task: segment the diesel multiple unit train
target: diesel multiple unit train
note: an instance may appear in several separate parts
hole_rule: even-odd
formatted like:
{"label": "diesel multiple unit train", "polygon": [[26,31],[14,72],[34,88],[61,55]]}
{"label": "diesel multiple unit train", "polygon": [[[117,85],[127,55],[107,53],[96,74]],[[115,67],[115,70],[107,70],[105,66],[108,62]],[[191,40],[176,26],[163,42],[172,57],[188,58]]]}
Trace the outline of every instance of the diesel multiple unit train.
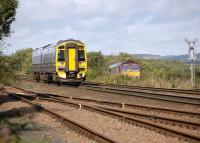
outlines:
{"label": "diesel multiple unit train", "polygon": [[78,40],[70,39],[66,40],[62,40],[60,41],[55,45],[50,44],[40,48],[35,49],[32,54],[32,70],[34,75],[34,79],[38,81],[43,80],[49,82],[56,82],[60,84],[60,83],[65,82],[74,82],[81,83],[79,82],[86,80],[87,60],[86,49],[85,44]]}

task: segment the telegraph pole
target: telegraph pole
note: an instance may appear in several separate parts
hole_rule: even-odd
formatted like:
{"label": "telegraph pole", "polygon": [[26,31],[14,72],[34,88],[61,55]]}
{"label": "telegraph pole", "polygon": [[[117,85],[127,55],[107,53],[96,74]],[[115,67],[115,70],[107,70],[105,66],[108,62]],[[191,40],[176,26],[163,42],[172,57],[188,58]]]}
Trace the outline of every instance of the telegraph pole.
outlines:
{"label": "telegraph pole", "polygon": [[195,84],[195,65],[196,55],[196,51],[195,47],[196,49],[195,43],[199,40],[196,39],[192,41],[190,41],[187,39],[184,40],[187,42],[187,43],[189,47],[188,52],[188,57],[190,61],[190,67],[191,75],[191,79],[192,87],[195,88],[196,87]]}

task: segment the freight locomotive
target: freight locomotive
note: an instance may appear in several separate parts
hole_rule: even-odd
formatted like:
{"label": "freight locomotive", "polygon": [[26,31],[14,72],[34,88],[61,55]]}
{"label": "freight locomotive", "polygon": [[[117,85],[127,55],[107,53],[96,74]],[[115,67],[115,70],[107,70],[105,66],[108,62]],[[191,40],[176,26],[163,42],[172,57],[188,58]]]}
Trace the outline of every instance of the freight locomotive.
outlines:
{"label": "freight locomotive", "polygon": [[60,84],[64,82],[74,82],[81,83],[79,82],[86,80],[87,62],[86,48],[85,44],[78,40],[70,39],[66,40],[62,40],[60,41],[55,45],[49,44],[43,47],[35,49],[32,54],[32,70],[34,78],[38,81],[43,80],[49,82],[56,82]]}
{"label": "freight locomotive", "polygon": [[124,61],[120,61],[122,62],[115,63],[109,66],[109,73],[112,74],[118,74],[130,77],[134,77],[139,78],[140,76],[140,72],[141,68],[140,64],[136,61],[132,60],[126,60]]}

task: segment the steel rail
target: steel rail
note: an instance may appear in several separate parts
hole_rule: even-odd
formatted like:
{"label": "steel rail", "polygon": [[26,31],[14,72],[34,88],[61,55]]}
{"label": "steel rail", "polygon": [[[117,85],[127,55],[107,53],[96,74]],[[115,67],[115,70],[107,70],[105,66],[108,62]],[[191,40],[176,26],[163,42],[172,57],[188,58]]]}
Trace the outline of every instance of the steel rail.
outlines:
{"label": "steel rail", "polygon": [[46,108],[41,105],[37,104],[19,96],[19,95],[12,93],[8,93],[9,95],[24,101],[40,109],[41,109],[46,112],[56,117],[61,120],[66,122],[69,126],[73,126],[72,130],[73,128],[74,130],[74,126],[79,132],[80,134],[80,132],[84,135],[98,142],[105,143],[119,143],[119,142],[105,135],[85,126],[86,125],[81,124],[70,119],[65,117],[50,110]]}
{"label": "steel rail", "polygon": [[[176,93],[185,94],[196,95],[200,95],[200,89],[185,89],[165,88],[152,87],[148,86],[139,86],[133,85],[117,84],[112,84],[106,83],[96,82],[87,81],[80,83],[83,85],[87,84],[92,85],[104,85],[114,87],[120,87],[132,89],[146,90],[155,91],[167,92]],[[31,79],[30,76],[26,77],[21,76],[23,77],[20,79],[24,80],[28,80],[33,81],[32,77]]]}
{"label": "steel rail", "polygon": [[173,112],[179,114],[184,114],[196,116],[200,116],[200,113],[198,112],[190,111],[180,110],[178,109],[164,108],[152,106],[142,105],[137,104],[133,104],[121,102],[108,101],[104,100],[100,100],[85,98],[76,97],[66,96],[59,95],[46,93],[40,93],[34,92],[38,95],[56,97],[65,98],[77,101],[87,102],[91,102],[99,104],[103,104],[103,105],[105,104],[109,106],[110,105],[121,107],[125,106],[124,107],[124,108],[128,107],[129,108],[142,108],[150,110],[160,111],[171,112],[169,113]]}
{"label": "steel rail", "polygon": [[[97,82],[86,81],[81,83],[82,85],[86,84],[93,85],[104,85],[114,87],[120,87],[132,89],[138,89],[143,90],[158,91],[165,92],[178,93],[185,94],[196,95],[200,95],[200,89],[185,89],[169,88],[159,88],[157,87],[143,86],[132,85],[118,84],[105,83]],[[30,76],[23,76],[19,78],[23,80],[33,81],[32,77],[31,79]]]}
{"label": "steel rail", "polygon": [[160,120],[161,122],[165,122],[166,124],[170,124],[171,122],[171,125],[174,125],[174,121],[177,125],[178,123],[178,126],[183,127],[181,126],[186,126],[186,128],[188,128],[192,129],[199,128],[200,130],[200,123],[198,122],[189,121],[180,119],[176,119],[168,117],[164,117],[156,115],[149,114],[145,113],[143,113],[132,111],[128,111],[126,110],[113,108],[101,106],[95,106],[97,107],[108,110],[117,112],[122,113],[129,115],[137,116],[146,117],[150,119],[151,120],[156,120],[154,121]]}
{"label": "steel rail", "polygon": [[83,89],[95,91],[107,93],[120,94],[120,95],[133,96],[143,98],[158,100],[170,102],[181,103],[188,104],[196,106],[199,106],[200,104],[200,98],[194,97],[178,96],[172,95],[168,95],[156,93],[145,92],[139,91],[132,91],[124,89],[114,88],[107,87],[103,86],[104,87],[98,86],[93,86],[89,85],[81,87],[83,88]]}
{"label": "steel rail", "polygon": [[191,111],[182,110],[176,109],[166,108],[166,107],[164,108],[152,106],[136,104],[132,104],[128,103],[118,102],[103,100],[92,99],[88,98],[75,97],[64,95],[66,96],[60,95],[47,93],[35,92],[25,89],[24,89],[17,87],[13,87],[15,88],[29,93],[34,94],[41,96],[49,96],[56,97],[65,98],[77,101],[88,102],[94,103],[102,105],[103,104],[110,106],[110,105],[120,107],[124,106],[126,108],[138,108],[148,110],[158,111],[170,113],[181,114],[189,115],[194,116],[199,116],[200,118],[200,114],[199,112]]}
{"label": "steel rail", "polygon": [[189,94],[196,95],[200,95],[200,89],[187,90],[181,89],[165,88],[158,88],[154,87],[140,86],[127,85],[121,84],[110,84],[95,82],[82,82],[82,85],[86,84],[87,85],[102,85],[114,87],[121,87],[131,89],[136,89],[145,90],[156,91],[167,92],[174,93]]}
{"label": "steel rail", "polygon": [[[117,109],[103,106],[93,105],[91,106],[93,106],[104,109],[114,111],[121,113],[125,113],[123,114],[138,116],[145,117],[151,120],[161,120],[162,123],[163,121],[168,124],[174,124],[174,122],[180,126],[180,127],[185,126],[188,128],[189,128],[193,129],[198,128],[200,129],[200,123],[198,122],[186,121],[186,120],[170,118],[168,117],[164,117],[156,115],[155,115],[144,113],[137,112],[133,111],[129,111],[121,109]],[[63,102],[63,101],[69,103],[69,99],[65,99],[65,100],[63,99],[51,96],[47,96],[49,97],[37,97],[40,99],[44,100],[48,100],[60,102],[64,103]],[[36,97],[32,96],[30,96],[34,98]],[[51,99],[48,98],[50,97]],[[84,102],[83,104],[85,105]],[[79,102],[78,104],[80,104]]]}
{"label": "steel rail", "polygon": [[[186,140],[194,142],[198,142],[200,141],[200,137],[198,135],[189,133],[187,132],[181,131],[177,129],[171,128],[164,125],[161,125],[151,121],[146,121],[142,119],[140,119],[133,117],[117,112],[111,110],[107,108],[106,109],[102,109],[102,108],[89,105],[83,104],[81,104],[81,108],[82,108],[94,111],[95,110],[104,114],[108,114],[122,119],[124,121],[129,123],[130,122],[134,124],[139,124],[144,127],[149,128],[150,128],[157,131],[166,133],[167,135],[171,135],[179,137],[180,139],[182,138]],[[51,99],[38,97],[41,99],[39,100],[46,100],[60,103],[69,104],[77,107],[80,108],[80,104],[75,102],[69,101],[64,101],[56,99]]]}

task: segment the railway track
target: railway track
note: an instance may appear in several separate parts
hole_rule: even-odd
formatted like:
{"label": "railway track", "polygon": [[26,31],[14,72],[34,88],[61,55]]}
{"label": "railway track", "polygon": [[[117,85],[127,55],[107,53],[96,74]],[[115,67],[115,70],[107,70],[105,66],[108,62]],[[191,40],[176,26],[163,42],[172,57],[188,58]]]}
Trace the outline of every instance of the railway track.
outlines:
{"label": "railway track", "polygon": [[[186,128],[188,128],[192,129],[196,128],[196,127],[200,129],[200,123],[198,122],[194,122],[181,120],[177,120],[167,117],[163,117],[155,115],[148,114],[142,113],[131,111],[126,111],[122,109],[110,108],[111,107],[100,106],[96,106],[94,107],[101,108],[107,110],[113,111],[129,115],[133,115],[139,117],[144,117],[142,118],[146,117],[150,119],[162,120],[163,123],[165,121],[170,124],[169,122],[176,122],[176,124],[180,124],[180,126],[186,126]],[[46,95],[43,94],[44,97],[37,97],[40,99],[44,100],[57,101],[63,103],[72,103],[70,102],[69,101],[69,100],[64,99],[50,96]],[[86,105],[85,103],[75,102],[73,103],[78,103],[79,107],[83,104],[85,107]],[[50,98],[52,99],[49,99]]]}
{"label": "railway track", "polygon": [[[65,100],[63,96],[43,93],[37,93],[28,91],[26,92],[34,93],[37,95],[40,100],[46,100],[54,102],[58,102],[64,104],[69,104],[77,107],[80,108],[80,107],[89,110],[100,112],[104,114],[108,114],[114,116],[123,120],[127,122],[130,122],[137,125],[142,126],[146,128],[160,132],[164,134],[176,136],[181,136],[181,138],[190,141],[195,142],[199,142],[200,138],[198,133],[193,133],[182,131],[171,126],[176,126],[176,127],[188,129],[193,132],[195,132],[192,130],[196,130],[199,131],[200,127],[200,123],[196,122],[187,121],[161,117],[157,116],[154,115],[154,116],[146,114],[139,113],[131,111],[125,111],[121,109],[116,109],[108,107],[102,106],[96,106],[88,105],[84,103],[82,103],[71,101],[75,98],[68,97],[64,97],[69,99]],[[200,115],[197,113],[189,113],[192,115]],[[112,104],[114,104],[112,102],[108,103],[108,101],[105,103]],[[33,97],[31,98],[37,98],[35,97],[31,96]],[[85,101],[88,99],[83,99]],[[79,101],[82,100],[82,99],[79,99]],[[172,111],[175,112],[179,112],[177,111]],[[98,102],[99,104],[99,101],[95,101]]]}
{"label": "railway track", "polygon": [[28,103],[40,110],[44,111],[49,114],[52,115],[63,122],[63,121],[66,122],[67,126],[72,129],[81,134],[91,139],[101,143],[119,143],[119,142],[105,135],[83,125],[68,118],[50,110],[41,105],[37,104],[26,98],[21,96],[18,94],[13,93],[9,93],[9,95],[13,97]]}
{"label": "railway track", "polygon": [[198,95],[200,95],[200,89],[186,90],[180,89],[164,88],[147,87],[141,86],[133,86],[129,85],[117,84],[109,84],[94,82],[83,82],[82,85],[98,85],[102,86],[117,87],[129,89],[147,90],[150,91],[159,92],[157,91],[163,92],[174,93],[179,94],[177,93],[183,94]]}
{"label": "railway track", "polygon": [[199,118],[200,118],[200,114],[199,112],[189,111],[182,110],[169,108],[163,108],[154,106],[142,105],[138,104],[134,104],[119,102],[103,100],[91,99],[89,98],[75,97],[64,95],[66,96],[60,95],[47,93],[35,92],[17,87],[14,88],[24,91],[22,92],[24,92],[32,94],[35,94],[39,96],[53,97],[60,98],[62,101],[63,97],[64,99],[68,99],[76,101],[84,102],[89,103],[94,103],[98,105],[104,105],[118,107],[122,108],[126,108],[140,109],[146,111],[152,111],[164,113],[168,113],[176,115],[197,116]]}
{"label": "railway track", "polygon": [[95,91],[102,92],[110,93],[123,95],[130,96],[138,97],[143,98],[158,100],[162,101],[173,102],[177,103],[188,104],[196,106],[199,106],[200,104],[200,96],[184,96],[171,94],[167,94],[145,91],[134,90],[125,88],[116,87],[112,87],[108,85],[103,84],[95,85],[93,83],[91,84],[84,84],[79,88],[83,88],[83,89]]}
{"label": "railway track", "polygon": [[[80,88],[88,90],[101,92],[117,94],[142,98],[157,100],[168,102],[172,102],[182,104],[187,104],[195,106],[199,106],[200,104],[200,89],[192,90],[185,90],[175,89],[159,88],[147,87],[135,86],[125,85],[109,84],[94,82],[83,82],[80,87]],[[162,93],[157,93],[159,92],[164,92]]]}
{"label": "railway track", "polygon": [[[81,85],[88,85],[105,86],[114,87],[121,88],[130,89],[145,90],[155,92],[164,92],[178,94],[184,95],[182,94],[196,95],[200,95],[200,89],[193,89],[189,90],[168,88],[157,88],[155,87],[141,86],[126,85],[122,84],[109,84],[98,82],[92,82],[86,81],[88,82],[82,82]],[[32,77],[28,76],[21,76],[19,77],[22,81],[23,80],[33,81]]]}

